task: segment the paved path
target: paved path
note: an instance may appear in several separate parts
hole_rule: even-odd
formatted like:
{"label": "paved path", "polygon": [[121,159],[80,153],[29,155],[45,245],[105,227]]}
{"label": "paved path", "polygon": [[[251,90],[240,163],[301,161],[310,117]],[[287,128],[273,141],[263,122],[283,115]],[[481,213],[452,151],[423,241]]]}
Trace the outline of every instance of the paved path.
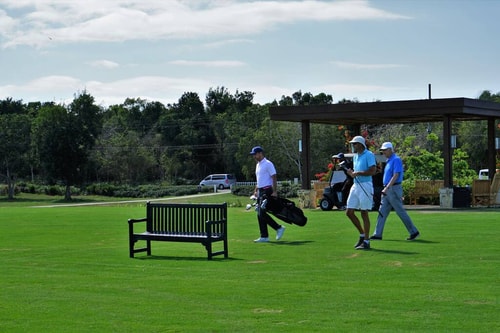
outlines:
{"label": "paved path", "polygon": [[65,207],[88,206],[105,205],[109,205],[118,204],[143,202],[152,201],[166,201],[173,200],[181,198],[186,199],[206,196],[210,196],[230,193],[230,190],[223,191],[225,190],[219,191],[215,193],[207,193],[192,195],[188,195],[180,197],[171,197],[163,198],[145,199],[147,198],[130,200],[121,201],[99,202],[77,203],[60,204],[52,205],[35,206],[31,206],[31,208],[44,208]]}

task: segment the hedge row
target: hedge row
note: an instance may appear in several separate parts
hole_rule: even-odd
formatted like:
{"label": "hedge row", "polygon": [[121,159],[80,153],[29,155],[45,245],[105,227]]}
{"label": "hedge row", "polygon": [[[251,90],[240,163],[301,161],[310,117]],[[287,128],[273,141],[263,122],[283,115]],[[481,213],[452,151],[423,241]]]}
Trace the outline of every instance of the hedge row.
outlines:
{"label": "hedge row", "polygon": [[[113,197],[138,198],[156,198],[172,196],[180,196],[211,192],[213,189],[209,187],[199,187],[196,185],[171,185],[157,184],[139,185],[135,186],[123,184],[101,183],[94,183],[81,188],[73,186],[71,188],[71,195],[95,195]],[[64,185],[47,185],[25,182],[18,182],[15,188],[15,194],[23,193],[42,194],[54,196],[64,196],[66,189]],[[297,193],[300,189],[300,185],[284,183],[279,186],[278,191],[278,196],[286,198],[297,197]],[[255,186],[233,186],[232,191],[233,195],[248,197],[253,194]],[[7,195],[7,190],[6,186],[0,186],[0,195]]]}
{"label": "hedge row", "polygon": [[[297,184],[286,183],[282,183],[282,184],[278,186],[278,196],[285,198],[291,198],[298,197],[298,192],[301,188],[301,186]],[[251,196],[254,192],[256,186],[243,186],[239,185],[232,188],[232,193],[239,196]]]}
{"label": "hedge row", "polygon": [[[194,185],[172,186],[167,186],[160,184],[139,185],[137,186],[106,183],[95,183],[80,188],[71,185],[71,195],[95,195],[113,197],[140,198],[154,198],[170,196],[179,196],[195,194],[199,192],[198,186]],[[23,193],[42,194],[54,196],[64,196],[66,189],[65,185],[46,185],[40,184],[19,182],[15,188],[15,194]],[[5,185],[0,188],[0,195],[7,195],[7,189]]]}

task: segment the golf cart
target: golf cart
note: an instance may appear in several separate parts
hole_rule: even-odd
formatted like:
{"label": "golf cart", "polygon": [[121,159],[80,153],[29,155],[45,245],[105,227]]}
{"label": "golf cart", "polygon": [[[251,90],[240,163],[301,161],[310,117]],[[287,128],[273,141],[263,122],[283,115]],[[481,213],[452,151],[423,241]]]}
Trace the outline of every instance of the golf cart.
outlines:
{"label": "golf cart", "polygon": [[[355,154],[349,153],[341,155],[347,161],[344,163],[338,163],[340,154],[332,156],[334,163],[333,169],[330,180],[330,185],[324,189],[323,196],[319,204],[321,209],[325,211],[331,210],[335,206],[340,210],[345,209],[345,207],[350,188],[352,185],[352,179],[350,179],[342,169],[346,164],[347,168],[352,168],[352,159]],[[374,204],[372,210],[378,210],[381,200],[381,192],[383,188],[382,182],[383,168],[382,170],[378,170],[376,175],[372,176],[373,180],[374,193],[373,200]],[[385,156],[380,154],[375,154],[376,161],[377,165],[383,165],[387,160]]]}
{"label": "golf cart", "polygon": [[329,181],[329,186],[323,190],[323,197],[320,201],[319,205],[321,209],[325,211],[330,210],[335,206],[339,209],[342,209],[346,206],[347,196],[352,185],[352,178],[348,177],[344,169],[352,168],[352,163],[346,160],[339,163],[339,159],[344,159],[345,155],[340,153],[332,156],[333,161],[334,163]]}

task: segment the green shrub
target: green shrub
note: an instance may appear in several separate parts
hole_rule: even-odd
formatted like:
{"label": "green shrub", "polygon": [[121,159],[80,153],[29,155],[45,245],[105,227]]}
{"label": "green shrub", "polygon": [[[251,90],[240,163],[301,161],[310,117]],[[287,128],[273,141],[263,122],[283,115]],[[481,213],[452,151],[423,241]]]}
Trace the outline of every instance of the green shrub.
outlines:
{"label": "green shrub", "polygon": [[[298,192],[302,187],[298,184],[292,184],[288,182],[282,182],[278,187],[278,196],[284,198],[293,198],[298,197]],[[250,197],[254,192],[255,186],[251,185],[238,185],[232,187],[232,194],[239,196],[243,196]]]}
{"label": "green shrub", "polygon": [[94,183],[89,185],[85,188],[87,194],[99,195],[108,196],[113,196],[117,186],[112,184],[106,183]]}
{"label": "green shrub", "polygon": [[178,196],[195,194],[199,192],[197,185],[177,185],[179,186],[160,184],[146,184],[134,186],[126,184],[119,185],[104,183],[100,183],[96,184],[91,184],[86,187],[86,194],[93,195],[111,196],[118,197],[143,198],[154,198],[170,196]]}
{"label": "green shrub", "polygon": [[232,194],[238,196],[243,196],[247,197],[251,196],[254,192],[255,188],[255,186],[247,185],[236,185],[238,186],[233,186],[231,190]]}
{"label": "green shrub", "polygon": [[63,195],[64,195],[64,190],[61,189],[60,186],[56,185],[52,185],[45,187],[45,194],[52,196]]}

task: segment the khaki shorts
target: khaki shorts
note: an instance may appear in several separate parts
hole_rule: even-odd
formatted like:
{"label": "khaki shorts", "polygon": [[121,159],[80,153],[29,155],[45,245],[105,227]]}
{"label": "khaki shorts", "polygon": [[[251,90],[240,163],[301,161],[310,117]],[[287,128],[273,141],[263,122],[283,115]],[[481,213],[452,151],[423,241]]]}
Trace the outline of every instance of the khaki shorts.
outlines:
{"label": "khaki shorts", "polygon": [[354,183],[350,190],[349,195],[347,202],[347,209],[367,210],[371,210],[373,206],[373,186],[372,182],[367,182],[359,183],[354,179]]}

